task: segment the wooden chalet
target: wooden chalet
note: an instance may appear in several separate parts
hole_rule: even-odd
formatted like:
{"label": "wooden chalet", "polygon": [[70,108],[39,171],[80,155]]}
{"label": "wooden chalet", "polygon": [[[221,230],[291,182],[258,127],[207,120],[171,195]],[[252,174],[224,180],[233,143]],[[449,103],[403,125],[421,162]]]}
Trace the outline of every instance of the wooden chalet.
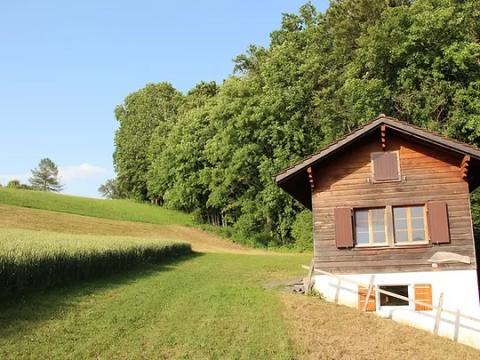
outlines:
{"label": "wooden chalet", "polygon": [[[276,184],[313,212],[314,266],[325,273],[315,276],[315,288],[328,299],[363,309],[367,295],[367,287],[336,284],[341,278],[350,279],[429,304],[435,304],[441,297],[442,303],[480,315],[475,247],[471,216],[470,193],[480,185],[480,149],[458,141],[444,137],[381,114],[369,123],[299,162],[276,176]],[[402,312],[412,319],[412,312],[423,312],[423,318],[409,321],[420,327],[430,326],[431,315],[424,318],[430,308],[369,290],[367,310],[375,311],[392,318]]]}

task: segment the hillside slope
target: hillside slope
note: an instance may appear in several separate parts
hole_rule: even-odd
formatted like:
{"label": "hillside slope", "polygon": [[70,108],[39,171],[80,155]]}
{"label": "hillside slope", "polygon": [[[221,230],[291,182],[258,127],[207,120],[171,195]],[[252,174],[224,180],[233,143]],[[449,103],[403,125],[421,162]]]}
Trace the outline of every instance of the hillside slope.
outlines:
{"label": "hillside slope", "polygon": [[265,254],[265,251],[250,249],[201,230],[191,226],[185,226],[177,224],[162,225],[128,221],[112,220],[58,212],[7,205],[0,205],[0,229],[10,229],[10,228],[56,232],[68,234],[81,234],[107,236],[128,236],[144,238],[166,239],[189,242],[195,252],[217,252],[259,254]]}
{"label": "hillside slope", "polygon": [[12,205],[75,214],[108,219],[148,223],[163,225],[173,224],[180,225],[192,225],[193,221],[191,216],[177,211],[170,210],[160,207],[128,200],[106,200],[60,194],[18,189],[0,188],[0,204]]}

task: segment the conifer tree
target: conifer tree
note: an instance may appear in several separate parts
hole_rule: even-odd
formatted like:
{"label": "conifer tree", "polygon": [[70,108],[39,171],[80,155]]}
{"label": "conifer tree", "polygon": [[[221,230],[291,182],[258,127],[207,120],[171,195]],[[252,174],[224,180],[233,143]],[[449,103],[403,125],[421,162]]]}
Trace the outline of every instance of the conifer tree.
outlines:
{"label": "conifer tree", "polygon": [[57,165],[53,161],[48,158],[43,158],[36,169],[31,170],[32,176],[29,181],[33,189],[36,190],[58,192],[62,190],[63,186],[60,182],[58,174],[59,173]]}

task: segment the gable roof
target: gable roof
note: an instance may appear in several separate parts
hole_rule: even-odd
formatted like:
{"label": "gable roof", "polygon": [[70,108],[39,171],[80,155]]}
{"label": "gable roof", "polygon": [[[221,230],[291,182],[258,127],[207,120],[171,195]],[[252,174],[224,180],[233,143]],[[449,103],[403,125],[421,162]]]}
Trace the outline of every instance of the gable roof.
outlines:
{"label": "gable roof", "polygon": [[[462,156],[467,154],[476,162],[480,162],[480,149],[476,147],[438,134],[412,125],[394,118],[382,114],[366,124],[327,146],[312,154],[276,175],[275,180],[280,187],[289,193],[307,207],[311,209],[311,199],[310,188],[308,182],[308,177],[306,173],[308,168],[319,163],[347,147],[353,143],[376,130],[382,125],[386,125],[389,130],[393,130],[406,135],[413,139],[439,147]],[[299,186],[305,189],[300,189]]]}

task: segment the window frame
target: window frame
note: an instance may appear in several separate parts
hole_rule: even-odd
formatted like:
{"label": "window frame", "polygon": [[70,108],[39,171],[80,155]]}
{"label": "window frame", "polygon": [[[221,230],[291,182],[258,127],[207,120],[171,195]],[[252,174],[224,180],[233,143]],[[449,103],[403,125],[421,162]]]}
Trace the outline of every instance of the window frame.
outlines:
{"label": "window frame", "polygon": [[[402,178],[401,174],[400,157],[400,151],[398,150],[393,150],[391,151],[386,151],[374,152],[370,153],[371,173],[372,182],[375,183],[383,183],[396,182],[400,182]],[[398,177],[397,179],[381,180],[377,180],[375,179],[375,175],[374,156],[377,154],[383,154],[387,152],[390,153],[395,153],[397,158]]]}
{"label": "window frame", "polygon": [[[428,207],[426,202],[424,203],[398,203],[381,206],[382,205],[367,207],[354,207],[352,210],[352,221],[354,241],[353,242],[353,249],[361,250],[371,248],[388,249],[399,248],[422,247],[432,246],[430,236],[429,230]],[[424,223],[425,241],[395,242],[395,228],[394,211],[393,209],[399,207],[423,207]],[[385,209],[385,218],[384,222],[385,228],[385,243],[370,243],[371,233],[371,226],[370,215],[368,220],[369,232],[369,244],[358,244],[357,240],[358,240],[356,225],[356,211],[361,210],[372,210],[375,209]]]}
{"label": "window frame", "polygon": [[[382,294],[379,292],[377,292],[377,298],[378,310],[380,311],[383,309],[397,309],[401,308],[405,309],[409,308],[410,309],[414,308],[415,303],[409,300],[408,304],[400,305],[382,305],[381,302],[381,298]],[[387,287],[398,286],[403,286],[407,287],[407,298],[411,299],[412,290],[414,294],[414,289],[412,284],[408,283],[407,284],[403,283],[382,283],[382,284],[375,285],[379,288],[377,289],[384,290],[386,290],[381,288]]]}
{"label": "window frame", "polygon": [[[428,219],[427,208],[426,204],[413,204],[411,205],[396,205],[391,207],[392,221],[392,231],[393,237],[392,242],[394,246],[405,246],[422,245],[430,243],[428,228]],[[408,241],[396,242],[395,216],[394,208],[406,208],[407,210],[406,215],[407,229],[407,233]],[[422,207],[423,213],[423,220],[424,240],[420,241],[414,241],[412,236],[413,231],[411,213],[411,207]]]}
{"label": "window frame", "polygon": [[[354,237],[354,247],[362,248],[363,247],[382,247],[389,246],[388,231],[388,227],[387,222],[388,224],[387,207],[385,206],[376,206],[378,207],[361,208],[357,208],[353,209],[353,215]],[[375,210],[378,209],[384,209],[384,230],[385,242],[380,243],[370,242],[374,239],[373,232],[374,234],[373,227],[373,223],[371,214],[371,210]],[[356,211],[364,211],[366,210],[368,211],[368,230],[369,238],[368,236],[369,242],[366,244],[358,244],[358,239],[356,227]]]}

